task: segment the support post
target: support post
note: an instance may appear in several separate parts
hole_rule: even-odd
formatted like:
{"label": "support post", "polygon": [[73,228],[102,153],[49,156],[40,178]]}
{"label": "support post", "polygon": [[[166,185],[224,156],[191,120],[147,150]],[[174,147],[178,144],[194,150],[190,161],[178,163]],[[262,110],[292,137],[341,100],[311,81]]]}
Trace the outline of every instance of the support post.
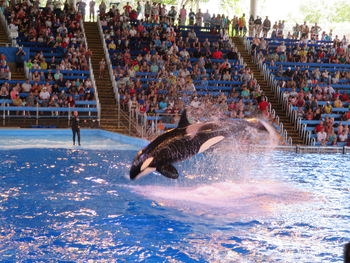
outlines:
{"label": "support post", "polygon": [[37,101],[36,108],[37,106],[36,113],[36,125],[38,126],[39,112],[39,104]]}
{"label": "support post", "polygon": [[3,126],[5,126],[5,121],[6,115],[5,104],[3,104]]}
{"label": "support post", "polygon": [[118,120],[118,130],[120,127],[120,113],[121,115],[120,110],[120,103],[118,103],[118,108],[117,106],[118,111],[117,115],[118,119],[117,122]]}
{"label": "support post", "polygon": [[250,0],[250,15],[251,15],[255,18],[256,18],[257,12],[257,0]]}

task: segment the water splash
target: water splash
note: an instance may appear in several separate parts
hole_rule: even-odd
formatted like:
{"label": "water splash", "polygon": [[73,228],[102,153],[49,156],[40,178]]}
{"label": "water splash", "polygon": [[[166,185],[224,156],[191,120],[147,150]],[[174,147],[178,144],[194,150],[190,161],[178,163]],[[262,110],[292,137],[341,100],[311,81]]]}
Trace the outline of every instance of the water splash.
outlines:
{"label": "water splash", "polygon": [[274,179],[274,173],[264,171],[265,167],[270,165],[270,154],[278,142],[277,136],[272,127],[266,123],[266,127],[269,133],[260,133],[253,129],[246,131],[248,139],[242,143],[242,138],[235,137],[225,141],[203,155],[197,156],[187,161],[177,164],[178,169],[185,175],[179,180],[177,185],[123,185],[132,191],[156,202],[161,205],[173,207],[186,212],[224,217],[228,216],[233,217],[267,216],[280,210],[281,205],[291,205],[310,200],[309,194],[287,185]]}
{"label": "water splash", "polygon": [[290,205],[309,200],[310,196],[306,193],[288,186],[282,183],[270,181],[254,181],[242,183],[231,181],[226,181],[209,184],[193,186],[192,187],[176,186],[171,187],[158,185],[131,185],[123,186],[130,189],[134,192],[154,201],[161,205],[173,207],[183,211],[200,214],[241,217],[254,216],[265,216],[269,215],[279,208],[280,205]]}

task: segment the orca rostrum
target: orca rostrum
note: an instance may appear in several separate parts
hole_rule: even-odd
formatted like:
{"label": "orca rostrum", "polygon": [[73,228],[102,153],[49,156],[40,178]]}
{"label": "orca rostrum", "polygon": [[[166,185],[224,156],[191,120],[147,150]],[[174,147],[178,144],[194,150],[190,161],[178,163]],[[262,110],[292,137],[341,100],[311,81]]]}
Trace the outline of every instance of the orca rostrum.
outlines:
{"label": "orca rostrum", "polygon": [[139,151],[135,157],[130,170],[130,178],[135,179],[152,172],[156,171],[169,178],[173,179],[177,179],[179,174],[173,163],[187,159],[192,156],[205,151],[227,138],[231,138],[235,136],[241,136],[248,132],[247,129],[252,128],[258,131],[271,132],[268,126],[264,121],[256,119],[247,120],[243,119],[223,122],[207,122],[190,124],[187,117],[186,111],[184,109],[177,127],[166,132],[157,137],[143,149]]}

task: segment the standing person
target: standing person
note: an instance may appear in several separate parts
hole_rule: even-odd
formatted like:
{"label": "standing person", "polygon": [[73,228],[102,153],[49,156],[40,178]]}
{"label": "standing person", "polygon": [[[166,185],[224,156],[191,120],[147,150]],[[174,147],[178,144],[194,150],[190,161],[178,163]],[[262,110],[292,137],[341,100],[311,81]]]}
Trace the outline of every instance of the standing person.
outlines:
{"label": "standing person", "polygon": [[267,35],[269,31],[271,28],[271,22],[268,18],[268,17],[267,15],[263,23],[263,37],[267,37]]}
{"label": "standing person", "polygon": [[166,6],[163,4],[160,9],[160,22],[163,23],[167,23],[167,13]]}
{"label": "standing person", "polygon": [[128,18],[130,13],[132,9],[132,8],[129,3],[128,1],[125,6],[123,8],[124,11],[127,16]]}
{"label": "standing person", "polygon": [[76,4],[78,8],[78,11],[81,13],[83,21],[85,21],[85,13],[86,3],[82,0]]}
{"label": "standing person", "polygon": [[148,23],[149,21],[149,19],[151,15],[151,8],[152,8],[150,3],[148,2],[150,1],[147,1],[144,6],[144,9],[145,19]]}
{"label": "standing person", "polygon": [[248,33],[249,37],[253,37],[255,33],[254,28],[255,30],[255,20],[253,15],[251,15],[248,22]]}
{"label": "standing person", "polygon": [[169,12],[168,11],[169,23],[172,25],[174,25],[175,20],[177,13],[176,9],[175,11],[175,6],[171,6],[171,8]]}
{"label": "standing person", "polygon": [[95,6],[96,2],[94,0],[90,0],[89,5],[89,17],[90,21],[94,21],[95,19]]}
{"label": "standing person", "polygon": [[263,25],[262,27],[262,20],[258,15],[254,22],[255,28],[255,33],[259,38],[262,30]]}
{"label": "standing person", "polygon": [[106,5],[104,1],[102,0],[102,1],[99,6],[99,14],[100,16],[104,16],[106,12]]}
{"label": "standing person", "polygon": [[192,9],[191,7],[189,14],[189,25],[192,26],[194,25],[194,22],[196,14],[195,14]]}
{"label": "standing person", "polygon": [[19,47],[16,53],[16,72],[20,72],[23,71],[24,67],[25,57],[26,57],[26,53],[23,49],[22,47]]}
{"label": "standing person", "polygon": [[140,18],[140,15],[142,11],[142,7],[140,1],[138,1],[137,4],[136,11],[138,15],[138,18]]}
{"label": "standing person", "polygon": [[73,116],[71,122],[71,127],[73,135],[73,145],[75,145],[75,138],[77,135],[78,140],[78,144],[80,147],[80,126],[79,122],[78,113],[77,111],[74,111]]}
{"label": "standing person", "polygon": [[209,27],[210,25],[210,21],[211,17],[209,13],[208,8],[206,12],[206,13],[203,14],[203,19],[204,25],[205,27]]}
{"label": "standing person", "polygon": [[196,14],[196,26],[197,26],[201,27],[202,25],[203,14],[202,13],[200,8]]}
{"label": "standing person", "polygon": [[154,1],[151,11],[151,22],[156,23],[158,23],[159,13],[159,8],[157,3],[155,2]]}
{"label": "standing person", "polygon": [[231,28],[232,26],[231,35],[233,36],[237,36],[238,34],[239,28],[238,19],[237,15],[236,17],[235,15],[231,21]]}
{"label": "standing person", "polygon": [[183,26],[185,25],[186,20],[187,12],[185,8],[185,6],[184,4],[180,11],[180,25]]}
{"label": "standing person", "polygon": [[99,63],[99,77],[101,80],[104,76],[105,72],[106,63],[104,58],[102,58]]}
{"label": "standing person", "polygon": [[246,27],[246,23],[245,14],[244,14],[239,18],[238,22],[239,26],[239,35],[244,36],[246,35],[247,28]]}

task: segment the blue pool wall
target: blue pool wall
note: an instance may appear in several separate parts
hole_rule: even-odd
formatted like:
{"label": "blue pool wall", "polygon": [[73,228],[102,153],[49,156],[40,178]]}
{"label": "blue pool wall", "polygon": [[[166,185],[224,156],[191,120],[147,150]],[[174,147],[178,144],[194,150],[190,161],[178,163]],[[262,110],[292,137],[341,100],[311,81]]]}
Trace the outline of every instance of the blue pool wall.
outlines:
{"label": "blue pool wall", "polygon": [[[88,136],[99,136],[103,137],[120,142],[133,145],[142,148],[146,146],[149,142],[147,140],[139,138],[129,136],[113,132],[111,132],[99,129],[81,129],[81,137]],[[28,136],[28,138],[39,137],[43,138],[47,135],[60,135],[71,136],[72,134],[71,129],[0,129],[0,139],[2,135],[3,136]]]}

